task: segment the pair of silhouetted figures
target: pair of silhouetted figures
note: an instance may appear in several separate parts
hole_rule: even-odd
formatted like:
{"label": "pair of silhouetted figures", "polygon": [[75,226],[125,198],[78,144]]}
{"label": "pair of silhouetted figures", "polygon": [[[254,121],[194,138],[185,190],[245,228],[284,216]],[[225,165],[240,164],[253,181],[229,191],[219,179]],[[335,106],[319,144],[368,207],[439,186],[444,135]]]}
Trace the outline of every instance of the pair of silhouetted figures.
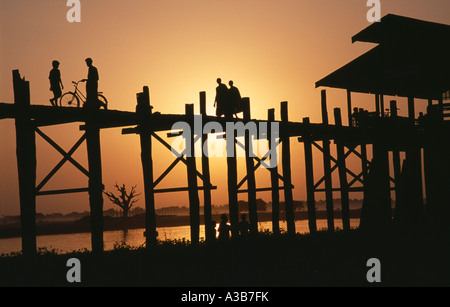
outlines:
{"label": "pair of silhouetted figures", "polygon": [[[88,68],[88,75],[87,79],[80,80],[86,83],[86,97],[87,101],[96,101],[98,93],[98,84],[99,76],[97,68],[92,65],[93,61],[91,58],[87,58],[85,61]],[[62,89],[64,88],[61,78],[61,74],[59,68],[60,63],[56,59],[52,63],[52,69],[49,74],[50,86],[50,91],[52,91],[54,96],[50,101],[53,106],[57,106],[57,100],[61,97],[62,93]]]}
{"label": "pair of silhouetted figures", "polygon": [[223,84],[221,78],[218,78],[217,81],[218,85],[216,88],[216,95],[214,105],[216,108],[216,115],[220,118],[223,114],[227,118],[231,118],[238,113],[242,111],[241,100],[241,96],[239,90],[233,85],[233,81],[230,80],[229,83],[230,88]]}
{"label": "pair of silhouetted figures", "polygon": [[[218,232],[219,232],[218,239],[220,241],[225,241],[229,240],[230,236],[231,227],[228,224],[228,218],[226,214],[222,214],[221,217],[221,223],[220,221]],[[246,215],[242,213],[241,218],[241,222],[239,222],[239,234],[244,237],[248,235],[250,226],[247,220],[246,219]]]}

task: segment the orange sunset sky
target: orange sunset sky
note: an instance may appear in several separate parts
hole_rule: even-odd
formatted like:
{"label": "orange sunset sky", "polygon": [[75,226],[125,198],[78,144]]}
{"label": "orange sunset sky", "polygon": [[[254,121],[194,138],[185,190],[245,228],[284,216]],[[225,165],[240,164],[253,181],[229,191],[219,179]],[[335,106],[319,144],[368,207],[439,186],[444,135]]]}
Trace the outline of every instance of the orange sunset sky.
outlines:
{"label": "orange sunset sky", "polygon": [[[99,88],[108,99],[110,109],[135,111],[136,95],[146,84],[150,89],[151,104],[156,112],[182,114],[186,103],[195,103],[195,113],[199,112],[199,91],[206,91],[208,114],[214,114],[213,106],[217,76],[227,82],[232,79],[244,97],[250,97],[252,118],[265,119],[269,108],[276,108],[276,119],[280,118],[280,101],[289,101],[289,120],[298,122],[304,117],[310,117],[312,122],[320,122],[320,89],[315,89],[315,82],[375,46],[367,43],[351,43],[351,37],[369,25],[366,16],[368,9],[365,0],[225,0],[81,0],[81,23],[69,23],[66,18],[67,11],[66,0],[0,0],[0,102],[13,103],[12,70],[17,69],[30,83],[32,104],[49,105],[50,92],[48,76],[52,60],[59,59],[64,91],[73,89],[71,81],[86,78],[88,70],[83,59],[91,57],[100,74]],[[112,190],[115,182],[129,186],[136,185],[138,192],[143,192],[139,140],[137,135],[121,135],[122,127],[101,131],[103,179],[107,191]],[[15,129],[13,119],[0,120],[0,216],[19,214],[19,200],[15,150]],[[450,0],[390,0],[381,2],[381,16],[391,13],[450,25]],[[87,193],[52,196],[37,197],[37,212],[45,213],[89,210]],[[294,199],[305,200],[303,146],[293,138],[291,144]],[[213,205],[227,204],[226,163],[224,158],[213,158],[211,162],[212,183],[220,188],[212,193]],[[67,163],[44,189],[87,187],[87,178]],[[63,157],[37,136],[37,184]],[[79,123],[41,129],[68,151],[80,136]],[[154,179],[175,159],[170,152],[155,142],[154,151]],[[333,124],[332,107],[342,107],[344,121],[346,125],[346,94],[344,90],[328,89],[328,111]],[[172,205],[189,205],[187,192],[156,195],[157,208]],[[185,164],[181,164],[157,187],[178,187],[187,185]],[[353,104],[374,111],[374,97],[355,93]],[[269,187],[269,173],[262,169],[257,172],[257,187]],[[74,156],[87,169],[86,147],[84,143]],[[401,116],[407,112],[404,98],[398,98]],[[244,176],[245,162],[238,159],[239,179]],[[316,159],[316,180],[321,174],[322,161]],[[117,208],[105,198],[104,209]],[[270,201],[270,193],[260,193],[258,197]],[[144,207],[143,194],[138,206]],[[417,114],[422,107],[419,101],[416,108]]]}

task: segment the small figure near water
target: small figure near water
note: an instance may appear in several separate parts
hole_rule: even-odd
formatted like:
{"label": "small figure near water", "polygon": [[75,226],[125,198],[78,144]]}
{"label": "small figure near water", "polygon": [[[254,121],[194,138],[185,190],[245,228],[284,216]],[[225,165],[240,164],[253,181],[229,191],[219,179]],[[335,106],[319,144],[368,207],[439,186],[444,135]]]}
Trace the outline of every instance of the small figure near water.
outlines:
{"label": "small figure near water", "polygon": [[222,214],[221,216],[221,220],[218,231],[219,232],[218,239],[220,241],[228,241],[230,237],[230,231],[231,227],[228,224],[228,218],[226,214]]}
{"label": "small figure near water", "polygon": [[250,226],[249,222],[246,220],[246,216],[247,215],[243,214],[241,216],[241,222],[239,222],[239,231],[240,235],[244,237],[248,235]]}

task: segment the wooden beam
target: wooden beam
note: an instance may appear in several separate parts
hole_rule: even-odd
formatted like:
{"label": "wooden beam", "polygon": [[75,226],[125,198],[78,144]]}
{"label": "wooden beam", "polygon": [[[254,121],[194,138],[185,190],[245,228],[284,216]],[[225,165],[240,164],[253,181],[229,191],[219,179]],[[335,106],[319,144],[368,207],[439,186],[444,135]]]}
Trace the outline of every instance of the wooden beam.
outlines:
{"label": "wooden beam", "polygon": [[13,70],[14,104],[16,111],[15,123],[16,133],[16,149],[19,185],[20,215],[22,243],[22,251],[25,256],[32,256],[36,254],[36,196],[35,192],[36,176],[36,152],[35,129],[31,119],[29,111],[30,107],[30,91],[29,82],[21,78],[18,70]]}
{"label": "wooden beam", "polygon": [[284,100],[281,104],[281,119],[284,127],[281,130],[281,137],[280,135],[282,146],[282,166],[284,182],[284,196],[286,209],[286,213],[287,229],[288,235],[295,235],[295,220],[293,208],[293,200],[292,187],[291,172],[290,149],[290,142],[289,135],[287,135],[286,126],[288,122],[288,102]]}
{"label": "wooden beam", "polygon": [[353,112],[352,108],[351,91],[349,90],[347,90],[347,105],[348,121],[348,125],[349,127],[353,127],[353,121],[352,112]]}
{"label": "wooden beam", "polygon": [[[271,122],[275,121],[275,109],[268,109],[268,145],[270,154],[270,164],[275,166],[269,169],[270,173],[271,183],[271,187],[272,213],[272,230],[274,235],[280,235],[280,228],[279,221],[280,217],[279,207],[280,203],[279,198],[279,188],[278,173],[278,169],[277,162],[278,158],[276,149],[277,145],[274,141],[271,136],[273,132],[271,129]],[[274,163],[272,162],[277,161]]]}
{"label": "wooden beam", "polygon": [[152,145],[152,140],[153,128],[147,118],[152,118],[152,109],[150,105],[149,89],[146,85],[143,89],[143,92],[137,94],[137,99],[136,114],[139,121],[138,131],[139,131],[141,151],[141,161],[143,174],[145,205],[145,235],[146,249],[157,245],[157,241],[156,220],[154,191],[153,172]]}
{"label": "wooden beam", "polygon": [[86,140],[88,157],[89,173],[89,191],[90,213],[91,235],[91,239],[92,251],[95,253],[102,253],[104,248],[103,239],[103,193],[104,187],[102,181],[102,174],[100,140],[100,130],[96,123],[96,114],[98,110],[94,108],[90,108],[86,124]]}
{"label": "wooden beam", "polygon": [[[303,137],[305,160],[305,164],[306,186],[307,197],[308,219],[309,229],[312,234],[316,233],[317,229],[316,218],[315,201],[314,180],[312,146],[309,136],[308,134]],[[310,118],[304,118],[303,123],[308,126],[310,123]]]}
{"label": "wooden beam", "polygon": [[238,208],[237,185],[237,171],[236,148],[235,143],[236,131],[237,130],[233,129],[234,136],[226,138],[227,165],[227,172],[228,194],[229,210],[231,229],[232,237],[237,238],[239,234],[238,223],[239,223],[238,216]]}
{"label": "wooden beam", "polygon": [[[204,205],[204,212],[205,234],[205,238],[208,243],[214,241],[216,233],[215,229],[215,225],[212,220],[212,212],[211,187],[211,183],[209,162],[209,158],[206,153],[208,149],[208,134],[202,134],[202,164],[203,184],[205,187],[203,191]],[[207,117],[206,109],[206,92],[200,92],[200,112],[203,117],[203,121]]]}
{"label": "wooden beam", "polygon": [[[347,178],[347,173],[345,157],[345,151],[344,146],[341,141],[336,140],[337,153],[338,167],[340,184],[341,200],[341,204],[343,227],[344,231],[350,230],[350,224],[349,201],[349,188]],[[334,108],[335,124],[336,126],[341,127],[342,125],[341,113],[339,108]]]}
{"label": "wooden beam", "polygon": [[[332,189],[331,164],[330,144],[330,140],[327,138],[323,140],[323,158],[325,187],[326,205],[327,216],[328,232],[334,232],[333,192]],[[326,96],[326,91],[322,89],[321,95],[322,117],[322,122],[324,125],[328,125],[327,105]]]}
{"label": "wooden beam", "polygon": [[186,140],[186,146],[190,146],[189,153],[186,158],[187,166],[187,175],[189,191],[188,190],[189,198],[190,226],[191,234],[191,244],[195,245],[199,244],[200,222],[199,201],[198,188],[196,172],[197,168],[196,169],[195,148],[195,142],[193,125],[194,121],[194,104],[186,104],[185,109],[186,113],[186,117],[188,121],[191,125],[191,132],[189,136],[187,136],[191,139]]}
{"label": "wooden beam", "polygon": [[[253,146],[250,131],[246,130],[245,135],[245,154],[247,177],[247,183],[249,214],[250,233],[255,234],[258,232],[258,220],[256,202],[256,190],[255,171],[253,157],[252,158],[253,150]],[[243,108],[243,118],[246,122],[251,120],[250,109],[250,102],[248,98],[242,100]]]}

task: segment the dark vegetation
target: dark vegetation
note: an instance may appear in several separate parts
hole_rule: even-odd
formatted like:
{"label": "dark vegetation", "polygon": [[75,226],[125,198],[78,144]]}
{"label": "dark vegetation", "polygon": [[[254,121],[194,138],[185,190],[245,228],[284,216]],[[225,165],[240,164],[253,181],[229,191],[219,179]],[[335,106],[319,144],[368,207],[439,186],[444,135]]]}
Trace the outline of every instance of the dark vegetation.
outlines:
{"label": "dark vegetation", "polygon": [[[299,286],[450,286],[450,243],[448,237],[434,235],[374,234],[363,233],[359,229],[347,232],[339,231],[332,234],[322,231],[312,235],[298,235],[292,238],[284,234],[278,237],[268,233],[263,233],[253,237],[228,241],[223,244],[216,242],[212,244],[201,243],[196,247],[183,240],[159,242],[159,245],[151,248],[132,248],[118,243],[113,250],[97,255],[87,251],[79,251],[67,254],[58,254],[54,251],[40,250],[39,255],[31,258],[18,255],[0,257],[0,286],[7,286],[167,286],[172,287],[219,286],[252,287],[276,286],[294,287]],[[81,283],[71,284],[66,281],[67,259],[77,257],[81,263]],[[366,279],[366,274],[369,269],[366,265],[368,258],[378,258],[381,262],[381,284],[369,284]]]}

